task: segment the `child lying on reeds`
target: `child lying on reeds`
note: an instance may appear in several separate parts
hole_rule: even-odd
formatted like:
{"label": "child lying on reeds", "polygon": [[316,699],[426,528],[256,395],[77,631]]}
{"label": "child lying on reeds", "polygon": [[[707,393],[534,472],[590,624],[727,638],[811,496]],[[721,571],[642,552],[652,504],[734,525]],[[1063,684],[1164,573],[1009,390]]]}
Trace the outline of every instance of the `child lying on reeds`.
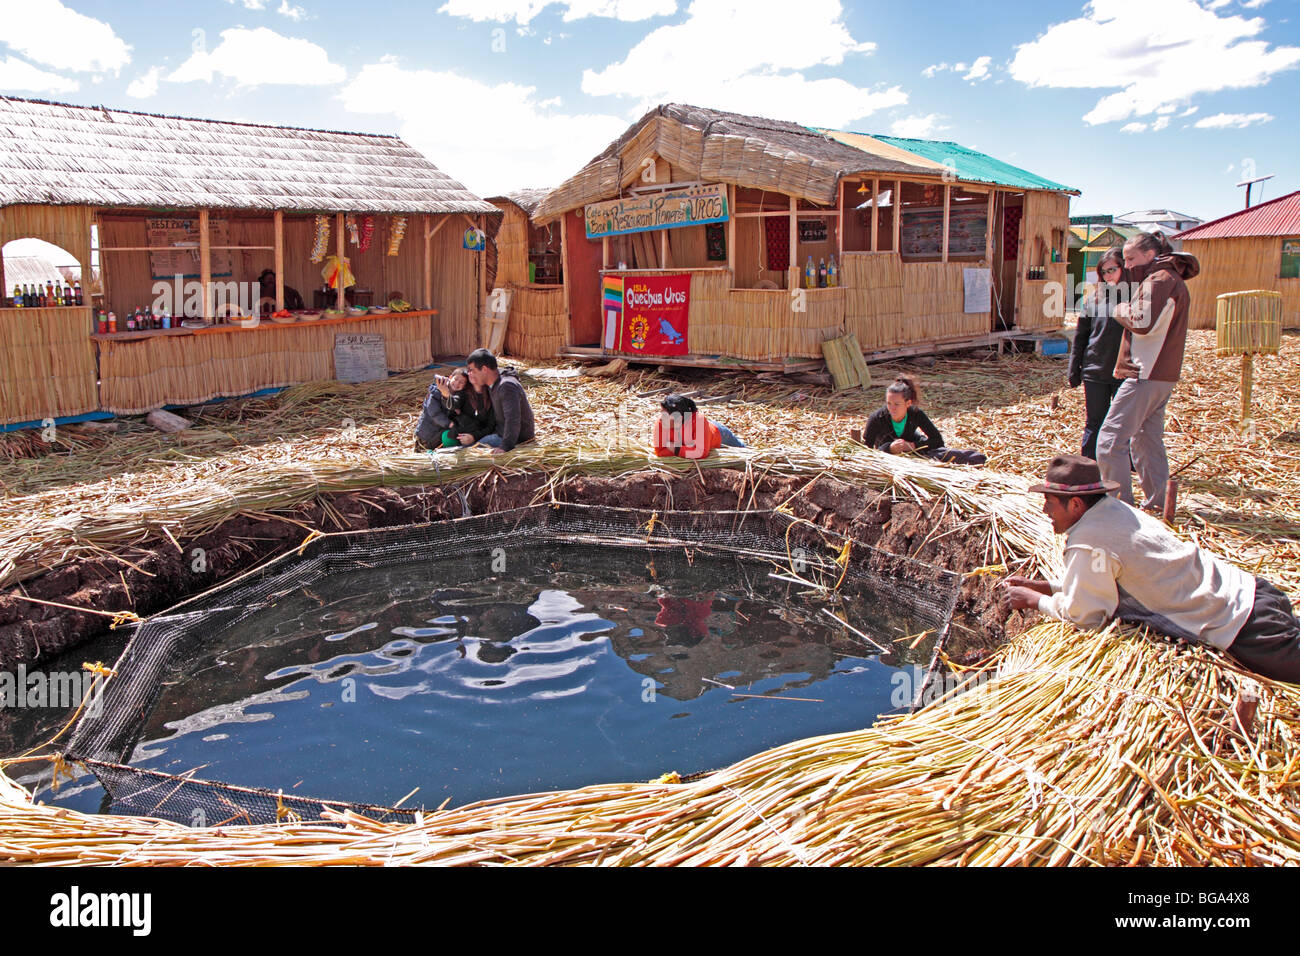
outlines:
{"label": "child lying on reeds", "polygon": [[944,462],[983,465],[988,459],[983,453],[971,450],[952,449],[945,447],[941,433],[920,407],[919,389],[913,379],[901,375],[887,388],[884,407],[873,413],[867,421],[862,441],[869,446],[891,454],[914,453]]}

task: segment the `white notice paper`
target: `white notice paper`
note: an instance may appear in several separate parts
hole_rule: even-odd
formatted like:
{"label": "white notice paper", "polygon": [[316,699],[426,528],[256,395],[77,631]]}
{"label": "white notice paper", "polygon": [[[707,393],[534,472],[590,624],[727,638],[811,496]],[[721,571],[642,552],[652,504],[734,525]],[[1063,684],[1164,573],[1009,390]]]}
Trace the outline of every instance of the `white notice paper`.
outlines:
{"label": "white notice paper", "polygon": [[991,271],[986,268],[964,268],[963,272],[964,286],[964,313],[978,313],[991,311],[991,292],[992,278]]}
{"label": "white notice paper", "polygon": [[380,380],[387,378],[386,353],[383,334],[336,334],[334,352],[336,379],[341,382],[352,383]]}

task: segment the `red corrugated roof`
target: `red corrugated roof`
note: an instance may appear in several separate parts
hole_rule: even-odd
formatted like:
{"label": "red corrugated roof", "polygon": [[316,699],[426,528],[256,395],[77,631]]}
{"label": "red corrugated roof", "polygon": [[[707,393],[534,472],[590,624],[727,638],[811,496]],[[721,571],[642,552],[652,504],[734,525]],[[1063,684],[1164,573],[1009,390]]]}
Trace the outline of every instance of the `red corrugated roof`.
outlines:
{"label": "red corrugated roof", "polygon": [[1180,240],[1261,236],[1300,236],[1300,190],[1289,194],[1251,207],[1182,232],[1173,237]]}

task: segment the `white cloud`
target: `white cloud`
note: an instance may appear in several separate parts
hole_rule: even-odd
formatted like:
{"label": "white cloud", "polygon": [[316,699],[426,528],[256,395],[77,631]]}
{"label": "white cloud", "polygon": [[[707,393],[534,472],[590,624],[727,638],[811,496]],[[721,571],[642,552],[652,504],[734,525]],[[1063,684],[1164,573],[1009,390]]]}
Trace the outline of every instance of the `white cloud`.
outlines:
{"label": "white cloud", "polygon": [[969,70],[963,78],[968,81],[974,82],[986,79],[990,77],[989,67],[991,63],[991,56],[981,56],[974,61]]}
{"label": "white cloud", "polygon": [[286,0],[281,0],[281,5],[277,8],[276,13],[287,18],[295,21],[299,21],[307,18],[307,11],[302,6],[292,5]]}
{"label": "white cloud", "polygon": [[1275,117],[1269,113],[1258,112],[1249,114],[1235,113],[1221,113],[1205,117],[1193,124],[1195,128],[1209,129],[1242,128],[1257,124],[1271,122]]}
{"label": "white cloud", "polygon": [[891,135],[910,138],[929,138],[939,131],[950,128],[938,122],[944,117],[936,114],[910,116],[894,121],[891,126]]}
{"label": "white cloud", "polygon": [[1253,9],[1257,9],[1265,5],[1270,0],[1241,0],[1241,4],[1244,8]]}
{"label": "white cloud", "polygon": [[1019,46],[1009,68],[1012,77],[1030,86],[1119,90],[1102,97],[1082,119],[1093,125],[1149,115],[1169,104],[1180,105],[1198,94],[1227,89],[1250,88],[1266,84],[1273,75],[1300,64],[1300,46],[1273,46],[1255,38],[1266,26],[1264,19],[1219,15],[1192,0],[1093,0],[1084,10],[1084,16],[1051,26],[1034,41]]}
{"label": "white cloud", "polygon": [[928,78],[933,78],[937,73],[951,69],[950,65],[946,61],[937,64],[933,64],[922,70],[922,75]]}
{"label": "white cloud", "polygon": [[1133,134],[1142,132],[1148,130],[1148,123],[1138,121],[1128,123],[1121,127],[1120,132]]}
{"label": "white cloud", "polygon": [[437,12],[481,22],[489,21],[502,22],[513,20],[518,24],[525,25],[535,18],[548,6],[561,6],[565,8],[563,19],[569,21],[590,17],[611,18],[627,22],[634,22],[675,13],[677,8],[676,0],[447,0]]}
{"label": "white cloud", "polygon": [[565,180],[626,129],[627,119],[611,115],[558,113],[548,108],[556,99],[538,99],[535,87],[509,83],[491,85],[451,72],[403,69],[395,58],[390,57],[365,66],[339,93],[345,108],[353,112],[394,114],[398,121],[398,134],[438,167],[480,195],[495,195],[525,187],[554,186]]}
{"label": "white cloud", "polygon": [[24,0],[4,4],[4,42],[16,51],[39,63],[56,68],[81,71],[104,70],[118,71],[130,62],[131,47],[118,37],[108,24],[76,12],[63,5],[59,0]]}
{"label": "white cloud", "polygon": [[158,82],[163,68],[155,66],[150,68],[146,73],[133,80],[126,90],[126,95],[135,98],[150,98],[158,92]]}
{"label": "white cloud", "polygon": [[42,70],[12,56],[6,56],[0,63],[0,87],[6,91],[63,94],[74,92],[80,87],[78,82],[55,73]]}
{"label": "white cloud", "polygon": [[1162,130],[1168,127],[1171,120],[1168,115],[1162,115],[1157,118],[1151,126],[1153,132]]}
{"label": "white cloud", "polygon": [[687,102],[720,109],[802,121],[813,125],[840,126],[884,108],[906,104],[908,95],[899,87],[860,87],[838,77],[808,78],[802,71],[824,66],[840,66],[848,55],[872,52],[876,44],[854,40],[843,21],[840,0],[804,0],[793,18],[788,4],[777,0],[694,0],[683,23],[659,27],[648,34],[620,60],[601,69],[584,71],[581,89],[590,96],[611,95],[635,98],[634,114],[665,101]]}
{"label": "white cloud", "polygon": [[1186,109],[1186,110],[1179,114],[1180,118],[1183,117],[1191,116],[1199,110],[1199,106],[1193,105]]}
{"label": "white cloud", "polygon": [[197,51],[166,79],[172,82],[211,81],[214,73],[234,79],[240,87],[251,87],[267,84],[326,85],[341,82],[347,77],[344,68],[331,62],[323,48],[307,40],[283,36],[263,26],[252,30],[240,27],[222,31],[220,44],[212,51]]}
{"label": "white cloud", "polygon": [[265,0],[227,0],[227,3],[238,4],[249,10],[260,11],[265,9]]}

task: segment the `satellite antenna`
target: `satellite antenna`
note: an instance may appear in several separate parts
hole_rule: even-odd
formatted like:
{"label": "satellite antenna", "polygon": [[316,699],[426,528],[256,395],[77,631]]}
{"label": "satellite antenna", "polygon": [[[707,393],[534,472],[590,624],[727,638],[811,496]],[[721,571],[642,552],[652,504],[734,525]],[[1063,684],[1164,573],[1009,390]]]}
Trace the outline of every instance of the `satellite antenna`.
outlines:
{"label": "satellite antenna", "polygon": [[1274,173],[1269,175],[1253,178],[1237,183],[1237,187],[1246,186],[1246,195],[1245,208],[1250,208],[1251,204],[1251,194],[1253,184],[1265,181],[1274,177]]}

